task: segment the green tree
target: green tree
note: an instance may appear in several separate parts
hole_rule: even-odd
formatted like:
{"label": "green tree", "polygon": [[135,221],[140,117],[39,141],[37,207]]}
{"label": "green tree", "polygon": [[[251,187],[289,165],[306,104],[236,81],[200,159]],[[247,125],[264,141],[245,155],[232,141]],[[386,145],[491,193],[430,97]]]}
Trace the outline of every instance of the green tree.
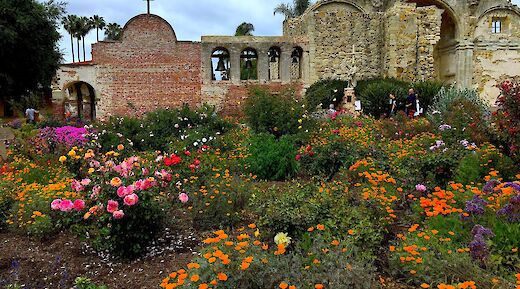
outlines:
{"label": "green tree", "polygon": [[236,30],[235,36],[253,36],[252,32],[255,30],[254,25],[250,23],[249,23],[244,22],[238,26]]}
{"label": "green tree", "polygon": [[86,61],[85,44],[85,38],[88,34],[94,27],[93,27],[91,22],[90,21],[88,17],[83,16],[78,19],[77,26],[77,31],[76,31],[78,39],[82,39],[83,49],[83,61]]}
{"label": "green tree", "polygon": [[284,15],[286,19],[300,16],[309,8],[310,4],[310,0],[293,0],[293,5],[287,4],[280,4],[275,8],[274,12],[275,16],[278,12],[279,13]]}
{"label": "green tree", "polygon": [[108,40],[119,40],[121,37],[122,29],[120,25],[116,23],[111,23],[107,25],[105,31],[105,39]]}
{"label": "green tree", "polygon": [[76,15],[69,15],[67,16],[62,18],[62,23],[64,27],[65,30],[69,33],[71,42],[71,48],[73,60],[73,64],[75,62],[74,47],[74,41],[73,41],[75,33],[75,26],[73,25],[76,25],[77,17]]}
{"label": "green tree", "polygon": [[35,91],[41,88],[49,87],[62,58],[58,45],[60,34],[58,30],[61,18],[64,12],[65,4],[51,0],[44,3],[39,3],[34,0],[0,0],[0,98],[4,100],[15,100],[24,95],[28,95],[30,91]]}
{"label": "green tree", "polygon": [[98,43],[99,41],[99,30],[103,30],[106,26],[106,22],[105,22],[104,18],[98,15],[94,15],[94,16],[90,18],[90,22],[92,26],[92,27],[96,29],[96,39]]}

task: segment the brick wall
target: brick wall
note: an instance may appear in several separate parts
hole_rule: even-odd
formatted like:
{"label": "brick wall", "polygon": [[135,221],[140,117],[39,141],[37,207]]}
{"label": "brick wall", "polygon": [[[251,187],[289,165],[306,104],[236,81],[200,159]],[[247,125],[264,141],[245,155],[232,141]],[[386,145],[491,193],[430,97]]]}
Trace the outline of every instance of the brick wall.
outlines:
{"label": "brick wall", "polygon": [[201,103],[201,43],[183,42],[178,42],[171,26],[163,19],[154,15],[139,15],[130,20],[125,27],[121,41],[109,42],[101,42],[93,45],[93,63],[96,67],[96,81],[100,92],[98,105],[99,109],[107,114],[127,115],[139,112],[150,111],[159,108],[178,107],[185,103],[195,107]]}

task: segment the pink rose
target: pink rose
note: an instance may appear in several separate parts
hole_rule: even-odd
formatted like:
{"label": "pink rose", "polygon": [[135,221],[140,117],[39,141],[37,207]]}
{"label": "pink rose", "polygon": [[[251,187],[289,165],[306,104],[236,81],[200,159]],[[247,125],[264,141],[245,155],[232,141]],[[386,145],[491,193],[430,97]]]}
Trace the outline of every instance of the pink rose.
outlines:
{"label": "pink rose", "polygon": [[76,192],[80,192],[83,191],[84,187],[81,183],[75,180],[71,183],[71,185],[72,189],[76,191]]}
{"label": "pink rose", "polygon": [[298,161],[301,159],[301,155],[296,155],[295,160]]}
{"label": "pink rose", "polygon": [[122,219],[124,216],[124,212],[121,210],[120,210],[113,212],[113,215],[114,219]]}
{"label": "pink rose", "polygon": [[70,212],[74,207],[74,205],[72,201],[68,200],[62,200],[60,203],[60,210],[63,212]]}
{"label": "pink rose", "polygon": [[189,196],[185,193],[181,193],[179,196],[179,200],[183,203],[187,203],[189,199]]}
{"label": "pink rose", "polygon": [[416,186],[416,190],[419,192],[425,192],[427,189],[425,185],[421,184],[417,184]]}
{"label": "pink rose", "polygon": [[126,193],[126,188],[122,186],[117,189],[117,194],[120,198],[124,198],[127,194]]}
{"label": "pink rose", "polygon": [[56,199],[52,201],[51,205],[51,209],[54,210],[58,210],[60,209],[60,205],[62,201],[61,199]]}
{"label": "pink rose", "polygon": [[135,194],[129,194],[131,195],[127,195],[124,199],[124,204],[128,206],[132,206],[136,204],[138,201],[138,196]]}
{"label": "pink rose", "polygon": [[107,212],[112,213],[113,213],[118,210],[119,203],[118,202],[113,200],[109,200],[108,203],[107,208]]}
{"label": "pink rose", "polygon": [[91,180],[87,178],[88,179],[84,179],[81,181],[81,185],[86,186],[88,186],[91,182]]}
{"label": "pink rose", "polygon": [[85,207],[85,202],[83,200],[77,199],[73,204],[73,208],[77,211],[82,211]]}

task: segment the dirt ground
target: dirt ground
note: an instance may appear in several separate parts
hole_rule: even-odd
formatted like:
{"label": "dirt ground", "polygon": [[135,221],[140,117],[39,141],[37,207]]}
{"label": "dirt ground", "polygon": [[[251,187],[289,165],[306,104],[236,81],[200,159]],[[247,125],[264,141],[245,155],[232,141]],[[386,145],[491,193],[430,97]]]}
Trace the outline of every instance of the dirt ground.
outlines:
{"label": "dirt ground", "polygon": [[80,240],[74,237],[69,233],[63,233],[54,238],[45,241],[35,240],[23,235],[10,232],[0,232],[0,289],[6,285],[16,283],[24,288],[53,289],[71,288],[76,277],[81,276],[88,277],[98,284],[105,284],[111,289],[126,289],[157,288],[163,278],[173,271],[185,266],[190,261],[199,242],[196,238],[196,234],[184,232],[182,236],[171,234],[166,230],[147,256],[139,260],[123,262],[111,260],[106,257],[91,252]]}

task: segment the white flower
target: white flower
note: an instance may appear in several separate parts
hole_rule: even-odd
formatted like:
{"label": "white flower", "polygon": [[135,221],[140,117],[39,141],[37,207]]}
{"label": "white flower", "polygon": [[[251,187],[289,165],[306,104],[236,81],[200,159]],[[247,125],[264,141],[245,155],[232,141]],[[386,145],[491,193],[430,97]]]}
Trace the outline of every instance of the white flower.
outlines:
{"label": "white flower", "polygon": [[203,138],[202,141],[204,143],[206,143],[208,141],[207,138]]}
{"label": "white flower", "polygon": [[175,128],[179,128],[179,124],[176,123],[174,126]]}
{"label": "white flower", "polygon": [[194,146],[196,147],[200,144],[198,142],[194,142],[193,145]]}

